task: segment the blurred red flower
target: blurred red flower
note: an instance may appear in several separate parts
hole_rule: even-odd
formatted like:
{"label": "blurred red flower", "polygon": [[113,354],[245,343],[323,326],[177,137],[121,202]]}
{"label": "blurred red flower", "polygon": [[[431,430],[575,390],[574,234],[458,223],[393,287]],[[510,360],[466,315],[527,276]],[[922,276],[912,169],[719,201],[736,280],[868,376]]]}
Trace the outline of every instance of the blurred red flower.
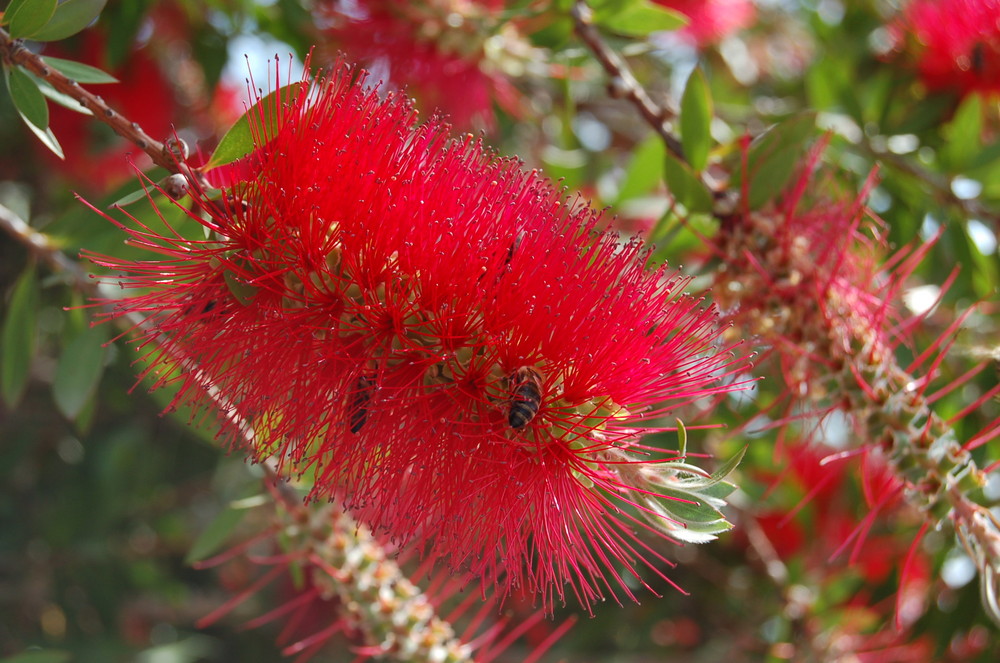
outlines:
{"label": "blurred red flower", "polygon": [[[342,499],[358,517],[397,540],[424,541],[431,553],[509,591],[518,586],[541,596],[548,607],[568,590],[585,603],[618,591],[605,576],[620,564],[630,571],[658,556],[636,534],[644,528],[669,537],[672,523],[655,501],[659,492],[653,462],[665,454],[639,444],[639,425],[677,405],[746,386],[729,378],[747,366],[718,343],[717,313],[682,292],[689,280],[662,269],[646,270],[647,254],[638,243],[620,244],[615,236],[594,232],[599,213],[568,200],[543,176],[488,153],[470,139],[449,142],[440,123],[419,124],[413,107],[370,86],[366,76],[341,66],[332,77],[301,86],[291,103],[253,111],[257,150],[250,160],[254,178],[233,182],[225,202],[204,202],[210,239],[158,235],[142,228],[129,230],[133,242],[165,257],[160,261],[93,260],[124,274],[114,281],[148,291],[116,304],[116,314],[148,313],[156,328],[147,334],[167,351],[149,353],[156,384],[177,383],[176,403],[212,407],[202,388],[206,379],[225,395],[256,437],[256,457],[274,456],[289,475],[309,474],[315,498]],[[273,131],[262,117],[279,117]],[[193,369],[184,373],[172,355]]]}
{"label": "blurred red flower", "polygon": [[894,33],[905,42],[905,48],[911,48],[916,59],[919,75],[931,90],[953,89],[963,93],[1000,93],[1000,0],[914,0],[906,6],[902,17],[893,27]]}
{"label": "blurred red flower", "polygon": [[756,16],[755,8],[751,0],[652,0],[657,4],[677,11],[689,19],[689,23],[681,32],[695,42],[698,46],[703,48],[716,43],[728,36],[752,24]]}
{"label": "blurred red flower", "polygon": [[333,40],[336,50],[343,50],[350,59],[378,71],[386,70],[387,79],[416,98],[421,108],[429,111],[442,110],[458,128],[492,130],[495,124],[494,101],[510,112],[516,112],[519,95],[497,63],[487,56],[487,41],[492,38],[494,45],[518,40],[507,23],[501,31],[499,15],[504,8],[503,0],[454,0],[411,2],[404,0],[361,0],[349,3],[326,0],[317,4],[317,10],[327,25],[326,34]]}

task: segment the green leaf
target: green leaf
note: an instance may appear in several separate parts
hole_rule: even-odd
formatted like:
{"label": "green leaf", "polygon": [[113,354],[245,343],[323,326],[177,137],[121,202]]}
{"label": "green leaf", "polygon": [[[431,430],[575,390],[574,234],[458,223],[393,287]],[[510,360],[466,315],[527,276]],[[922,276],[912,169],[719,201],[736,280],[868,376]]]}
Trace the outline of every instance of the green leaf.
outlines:
{"label": "green leaf", "polygon": [[28,650],[6,658],[0,659],[0,663],[65,663],[72,658],[70,652],[59,650]]}
{"label": "green leaf", "polygon": [[959,107],[951,121],[944,126],[942,131],[944,139],[940,155],[942,164],[951,172],[960,172],[969,166],[981,151],[981,139],[983,127],[983,110],[980,96],[973,94],[966,97]]}
{"label": "green leaf", "polygon": [[696,68],[689,78],[682,97],[680,115],[680,136],[686,160],[694,172],[699,173],[706,167],[712,143],[710,128],[713,115],[713,107],[710,91],[704,75],[700,68]]}
{"label": "green leaf", "polygon": [[745,446],[711,475],[714,481],[723,481],[727,476],[733,472],[743,459],[747,452],[748,447],[746,444]]}
{"label": "green leaf", "polygon": [[662,508],[678,519],[686,523],[709,523],[724,520],[723,515],[714,507],[704,501],[699,501],[697,496],[680,490],[675,491],[668,488],[660,488],[659,491],[662,496],[658,501]]}
{"label": "green leaf", "polygon": [[144,189],[139,189],[128,194],[120,198],[111,204],[111,207],[124,207],[131,204],[148,197],[148,192]]}
{"label": "green leaf", "polygon": [[34,80],[38,81],[38,86],[43,95],[52,101],[68,109],[81,114],[89,116],[94,114],[76,99],[55,89],[46,81],[32,77]]}
{"label": "green leaf", "polygon": [[[253,117],[256,131],[266,136],[272,136],[277,132],[278,114],[274,112],[278,104],[289,104],[303,86],[304,82],[297,82],[270,93],[256,103],[233,125],[220,141],[208,162],[201,168],[205,172],[219,166],[231,163],[251,153],[256,147],[250,125],[250,118]],[[276,99],[276,95],[280,95],[280,101]]]}
{"label": "green leaf", "polygon": [[736,167],[731,188],[739,191],[746,177],[749,189],[748,204],[751,209],[757,209],[773,199],[784,190],[802,156],[807,142],[815,132],[816,112],[809,111],[792,116],[774,126],[756,138],[751,144],[746,159],[747,172],[743,173],[743,161]]}
{"label": "green leaf", "polygon": [[19,401],[27,383],[30,365],[34,357],[35,351],[39,290],[36,271],[33,265],[24,271],[14,286],[3,324],[2,335],[0,339],[0,388],[4,402],[12,409]]}
{"label": "green leaf", "polygon": [[45,63],[69,78],[73,79],[79,83],[96,84],[115,83],[120,82],[116,78],[105,72],[95,67],[81,63],[50,56],[42,56]]}
{"label": "green leaf", "polygon": [[625,201],[648,193],[654,190],[663,178],[663,160],[665,156],[665,147],[660,135],[653,133],[642,142],[634,151],[620,186],[616,202]]}
{"label": "green leaf", "polygon": [[640,37],[645,36],[653,32],[675,30],[685,26],[688,21],[682,14],[664,7],[646,2],[625,5],[624,9],[619,7],[620,3],[613,3],[614,11],[601,10],[595,11],[594,21],[598,25],[613,32],[624,35]]}
{"label": "green leaf", "polygon": [[3,14],[3,23],[9,25],[10,36],[15,39],[29,38],[43,27],[51,18],[56,10],[57,0],[12,0]]}
{"label": "green leaf", "polygon": [[28,74],[18,67],[9,68],[5,67],[6,81],[13,102],[21,117],[29,124],[43,131],[48,128],[49,113],[47,103],[37,84]]}
{"label": "green leaf", "polygon": [[203,560],[209,557],[225,544],[236,527],[241,521],[247,512],[245,509],[238,509],[230,505],[220,512],[197,538],[185,558],[185,563],[189,565]]}
{"label": "green leaf", "polygon": [[686,458],[687,440],[687,432],[686,427],[681,419],[677,418],[676,420],[677,424],[678,446],[680,458]]}
{"label": "green leaf", "polygon": [[61,159],[65,158],[62,148],[55,136],[49,128],[43,130],[36,127],[33,124],[26,122],[28,127],[43,144]]}
{"label": "green leaf", "polygon": [[681,161],[668,152],[664,159],[664,172],[666,183],[671,194],[692,213],[710,213],[712,208],[712,197],[706,186],[692,170],[689,165]]}
{"label": "green leaf", "polygon": [[107,350],[103,347],[106,337],[104,327],[89,326],[71,340],[62,352],[56,370],[53,386],[53,396],[58,409],[70,420],[75,419],[83,410],[89,399],[95,393],[103,372]]}
{"label": "green leaf", "polygon": [[99,16],[105,5],[107,0],[67,0],[57,6],[55,13],[42,29],[32,34],[32,39],[38,41],[58,41],[71,36],[83,30]]}

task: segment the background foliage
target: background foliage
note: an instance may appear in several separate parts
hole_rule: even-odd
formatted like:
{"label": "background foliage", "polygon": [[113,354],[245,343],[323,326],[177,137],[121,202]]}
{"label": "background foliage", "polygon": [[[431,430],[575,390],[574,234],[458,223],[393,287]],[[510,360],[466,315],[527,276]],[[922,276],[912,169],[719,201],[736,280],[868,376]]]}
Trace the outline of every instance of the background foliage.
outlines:
{"label": "background foliage", "polygon": [[[909,280],[904,299],[915,311],[953,277],[939,304],[898,352],[900,365],[953,333],[954,341],[935,377],[944,387],[978,362],[998,361],[997,233],[1000,214],[1000,114],[996,96],[937,87],[919,78],[919,53],[899,29],[900,3],[874,0],[759,0],[746,23],[725,34],[683,36],[674,17],[640,2],[592,2],[603,45],[622,55],[657,105],[669,109],[669,131],[681,138],[686,164],[671,157],[620,79],[611,79],[574,25],[568,0],[472,3],[456,37],[434,22],[434,1],[423,24],[450,59],[472,68],[459,90],[438,73],[422,45],[401,41],[379,51],[342,18],[371,3],[208,0],[137,2],[111,0],[88,29],[31,47],[43,53],[99,67],[120,81],[87,86],[159,140],[176,130],[203,160],[243,109],[246,53],[259,87],[267,77],[264,62],[276,52],[328,65],[339,51],[415,95],[426,117],[438,106],[455,118],[455,132],[476,132],[499,153],[516,155],[607,210],[608,224],[623,234],[644,233],[659,259],[692,266],[701,287],[710,285],[703,238],[725,230],[695,172],[719,179],[740,169],[742,140],[782,121],[749,199],[770,200],[783,188],[815,142],[826,135],[824,192],[854,197],[873,168],[880,175],[867,200],[897,248],[942,233]],[[253,565],[239,561],[211,570],[193,570],[185,558],[228,503],[260,492],[259,471],[220,449],[210,426],[191,426],[186,413],[160,414],[170,396],[136,383],[136,348],[109,326],[90,327],[86,293],[10,235],[0,235],[0,291],[5,295],[0,420],[0,656],[41,646],[57,661],[272,661],[280,658],[276,625],[240,632],[239,625],[279,604],[282,588],[257,594],[233,614],[203,629],[194,623],[249,583]],[[759,409],[786,389],[775,367],[767,364],[753,400],[729,402],[713,414],[728,430],[691,433],[691,447],[724,458],[750,443],[736,480],[741,489],[726,512],[737,528],[714,544],[666,550],[681,565],[672,574],[690,596],[660,585],[638,605],[602,604],[557,643],[548,660],[592,661],[929,660],[995,661],[1000,653],[995,626],[982,608],[973,566],[948,526],[929,530],[905,565],[924,518],[912,507],[897,503],[869,522],[874,476],[858,462],[823,465],[821,458],[857,444],[843,420],[827,419],[816,444],[800,443],[815,421],[770,428]],[[81,249],[126,257],[121,232],[73,199],[77,192],[102,209],[137,189],[129,158],[148,168],[140,152],[91,119],[49,103],[44,123],[30,92],[18,94],[15,73],[11,95],[0,94],[0,200],[74,260]],[[997,384],[991,368],[941,397],[933,406],[964,441],[995,424],[1000,408],[994,398],[962,412]],[[66,156],[59,160],[18,120],[18,111],[51,129]],[[504,656],[512,660],[578,607],[567,604],[550,624],[538,626]],[[252,514],[233,526],[232,542],[250,536],[262,526]],[[973,451],[980,468],[1000,458],[994,442]],[[504,608],[517,621],[532,611],[513,601]],[[1000,496],[995,475],[981,498],[991,504]],[[319,660],[351,660],[354,655],[333,648]],[[948,327],[976,302],[980,305],[955,332]],[[129,208],[154,224],[148,204]]]}

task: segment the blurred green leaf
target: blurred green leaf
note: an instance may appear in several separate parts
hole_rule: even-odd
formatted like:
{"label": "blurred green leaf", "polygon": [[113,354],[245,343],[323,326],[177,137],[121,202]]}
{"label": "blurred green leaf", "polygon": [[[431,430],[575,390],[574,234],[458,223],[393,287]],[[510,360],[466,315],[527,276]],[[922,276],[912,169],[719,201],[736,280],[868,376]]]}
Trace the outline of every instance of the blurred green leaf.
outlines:
{"label": "blurred green leaf", "polygon": [[[277,128],[278,114],[274,112],[277,104],[288,105],[305,84],[298,81],[268,94],[250,108],[229,130],[223,137],[203,169],[205,171],[233,162],[251,153],[255,146],[248,118],[253,117],[256,129],[267,136],[273,136]],[[280,100],[275,98],[280,95]]]}
{"label": "blurred green leaf", "polygon": [[9,32],[12,38],[21,39],[30,37],[42,28],[51,18],[56,10],[57,0],[12,0],[3,14],[3,23],[9,25]]}
{"label": "blurred green leaf", "polygon": [[103,9],[107,0],[67,0],[57,6],[55,13],[42,29],[32,34],[32,39],[38,41],[59,41],[80,32],[98,17]]}
{"label": "blurred green leaf", "polygon": [[5,67],[4,71],[6,76],[7,84],[13,103],[23,119],[32,125],[43,131],[48,127],[49,115],[47,103],[36,82],[26,73],[18,67]]}
{"label": "blurred green leaf", "polygon": [[641,37],[653,32],[674,30],[684,27],[688,22],[685,16],[673,10],[646,1],[625,3],[619,2],[606,3],[603,7],[594,7],[594,22],[603,28],[622,35]]}
{"label": "blurred green leaf", "polygon": [[692,170],[689,165],[681,161],[668,152],[664,158],[664,173],[668,188],[671,194],[692,213],[709,213],[712,208],[712,197],[706,186]]}
{"label": "blurred green leaf", "polygon": [[625,201],[651,192],[660,184],[664,176],[664,169],[663,160],[665,156],[665,148],[662,138],[657,134],[653,133],[634,149],[629,163],[619,189],[616,202]]}
{"label": "blurred green leaf", "polygon": [[66,651],[58,650],[28,650],[6,658],[0,659],[0,663],[64,663],[71,660],[71,653]]}
{"label": "blurred green leaf", "polygon": [[941,163],[948,170],[952,172],[960,172],[969,166],[978,155],[981,148],[981,139],[983,128],[983,109],[981,100],[979,95],[971,94],[962,102],[951,121],[942,127],[942,134],[944,141],[939,153]]}
{"label": "blurred green leaf", "polygon": [[94,84],[115,83],[120,82],[116,78],[98,68],[78,62],[50,56],[42,56],[45,63],[69,78],[81,83]]}
{"label": "blurred green leaf", "polygon": [[19,401],[25,389],[31,363],[35,355],[38,305],[40,297],[36,269],[32,263],[22,274],[14,286],[3,324],[0,352],[0,384],[4,403],[12,409]]}
{"label": "blurred green leaf", "polygon": [[796,167],[800,162],[808,141],[816,132],[815,124],[816,114],[811,111],[794,115],[777,124],[759,136],[751,143],[746,159],[747,174],[743,172],[743,160],[741,159],[735,170],[731,186],[732,190],[740,190],[745,177],[748,181],[749,194],[747,203],[751,209],[757,209],[773,199],[784,190]]}
{"label": "blurred green leaf", "polygon": [[689,78],[681,100],[680,123],[680,135],[685,157],[694,172],[699,173],[706,167],[712,142],[711,133],[711,123],[713,115],[713,107],[710,90],[701,68],[695,68]]}
{"label": "blurred green leaf", "polygon": [[219,550],[228,540],[231,534],[247,513],[246,509],[238,509],[231,505],[223,509],[201,533],[195,541],[185,559],[185,563],[189,565],[203,560],[209,557]]}
{"label": "blurred green leaf", "polygon": [[53,384],[53,396],[58,409],[70,420],[75,419],[83,410],[88,401],[95,392],[103,373],[107,349],[103,347],[106,337],[105,329],[100,326],[89,326],[73,338],[64,349],[59,359]]}

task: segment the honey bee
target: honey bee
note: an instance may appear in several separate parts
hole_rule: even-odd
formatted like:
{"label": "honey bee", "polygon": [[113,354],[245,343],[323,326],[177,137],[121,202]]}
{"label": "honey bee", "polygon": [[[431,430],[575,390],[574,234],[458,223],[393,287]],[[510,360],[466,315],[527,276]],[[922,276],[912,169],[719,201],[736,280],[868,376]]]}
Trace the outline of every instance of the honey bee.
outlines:
{"label": "honey bee", "polygon": [[524,366],[518,368],[508,378],[508,383],[512,386],[512,390],[508,415],[508,424],[513,429],[518,430],[523,428],[534,419],[540,408],[542,396],[542,377],[533,367]]}
{"label": "honey bee", "polygon": [[368,411],[368,405],[371,399],[374,382],[371,378],[361,375],[358,379],[355,386],[355,390],[349,394],[348,401],[348,413],[349,429],[351,433],[358,433],[366,423]]}

